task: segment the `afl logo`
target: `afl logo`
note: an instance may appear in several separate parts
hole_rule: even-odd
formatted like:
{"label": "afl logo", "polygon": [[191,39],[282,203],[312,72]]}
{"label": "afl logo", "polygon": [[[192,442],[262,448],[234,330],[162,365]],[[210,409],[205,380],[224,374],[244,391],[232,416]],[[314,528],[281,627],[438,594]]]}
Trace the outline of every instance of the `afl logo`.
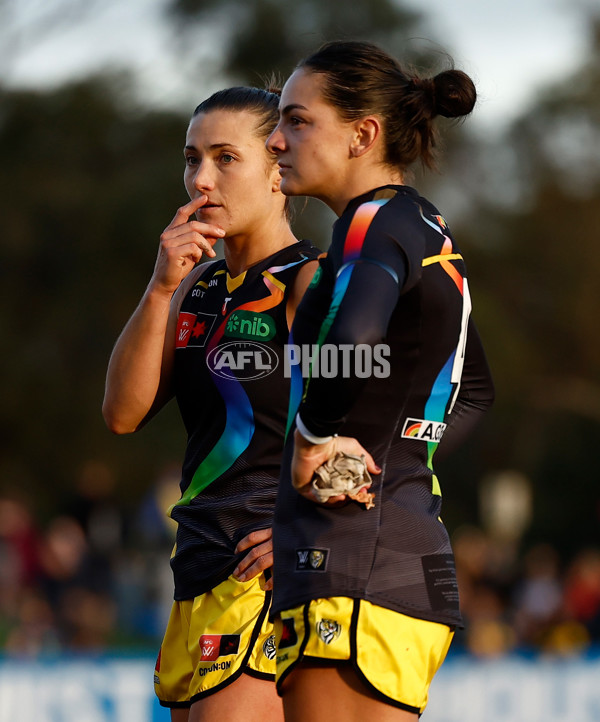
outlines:
{"label": "afl logo", "polygon": [[279,363],[278,357],[274,350],[262,343],[247,341],[233,341],[219,345],[208,353],[206,359],[209,369],[219,377],[231,380],[247,381],[259,379],[272,373],[277,367]]}

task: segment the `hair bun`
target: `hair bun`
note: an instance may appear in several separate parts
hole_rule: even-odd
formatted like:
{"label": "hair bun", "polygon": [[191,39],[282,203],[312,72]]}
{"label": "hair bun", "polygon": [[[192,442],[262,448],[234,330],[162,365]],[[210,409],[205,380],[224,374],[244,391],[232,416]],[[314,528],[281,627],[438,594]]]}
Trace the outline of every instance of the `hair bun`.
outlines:
{"label": "hair bun", "polygon": [[477,96],[475,87],[470,77],[465,73],[459,70],[451,69],[439,73],[433,78],[434,94],[434,113],[450,119],[467,115],[473,110]]}
{"label": "hair bun", "polygon": [[422,104],[420,108],[426,118],[430,119],[439,113],[436,108],[436,93],[435,82],[433,78],[416,77],[409,79],[407,88],[412,91],[416,91],[421,99],[419,102]]}

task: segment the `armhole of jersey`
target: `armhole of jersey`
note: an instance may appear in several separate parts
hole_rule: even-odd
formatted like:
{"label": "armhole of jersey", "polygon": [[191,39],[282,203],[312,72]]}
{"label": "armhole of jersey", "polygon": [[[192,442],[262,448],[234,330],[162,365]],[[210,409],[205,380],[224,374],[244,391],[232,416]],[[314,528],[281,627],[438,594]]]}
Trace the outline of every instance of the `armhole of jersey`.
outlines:
{"label": "armhole of jersey", "polygon": [[195,267],[186,278],[181,281],[180,285],[174,293],[173,300],[176,304],[176,316],[180,312],[183,301],[192,288],[196,285],[209,269],[217,263],[219,259],[214,259],[214,260],[206,262]]}
{"label": "armhole of jersey", "polygon": [[297,265],[297,271],[294,276],[291,283],[286,283],[284,291],[283,305],[287,308],[287,304],[289,300],[289,297],[294,288],[297,279],[298,273],[308,262],[314,261],[318,261],[318,257],[312,258],[308,256],[304,256],[301,261]]}

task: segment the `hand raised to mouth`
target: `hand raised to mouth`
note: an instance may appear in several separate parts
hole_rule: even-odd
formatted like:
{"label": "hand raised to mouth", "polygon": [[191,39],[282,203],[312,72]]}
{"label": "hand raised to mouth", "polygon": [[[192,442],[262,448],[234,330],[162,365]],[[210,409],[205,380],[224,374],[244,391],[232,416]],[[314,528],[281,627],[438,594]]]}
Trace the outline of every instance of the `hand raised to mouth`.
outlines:
{"label": "hand raised to mouth", "polygon": [[152,282],[155,287],[160,287],[169,293],[173,293],[181,282],[200,260],[204,254],[211,258],[217,256],[212,246],[225,235],[225,231],[217,225],[201,221],[196,219],[196,213],[207,204],[208,196],[203,194],[193,199],[188,203],[178,209],[172,221],[161,234],[159,252],[155,266]]}

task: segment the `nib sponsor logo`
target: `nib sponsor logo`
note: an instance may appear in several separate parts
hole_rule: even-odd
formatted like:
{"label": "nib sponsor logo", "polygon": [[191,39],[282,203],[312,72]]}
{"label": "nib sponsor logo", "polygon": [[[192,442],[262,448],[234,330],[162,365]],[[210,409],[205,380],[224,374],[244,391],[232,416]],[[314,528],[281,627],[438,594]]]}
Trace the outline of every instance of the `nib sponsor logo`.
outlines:
{"label": "nib sponsor logo", "polygon": [[264,341],[269,340],[275,336],[276,330],[275,323],[272,317],[268,315],[241,310],[237,310],[231,314],[226,324],[225,333],[228,336],[237,338]]}
{"label": "nib sponsor logo", "polygon": [[421,419],[407,418],[403,427],[402,436],[404,438],[422,441],[433,442],[439,442],[441,439],[446,428],[446,424],[440,422]]}

